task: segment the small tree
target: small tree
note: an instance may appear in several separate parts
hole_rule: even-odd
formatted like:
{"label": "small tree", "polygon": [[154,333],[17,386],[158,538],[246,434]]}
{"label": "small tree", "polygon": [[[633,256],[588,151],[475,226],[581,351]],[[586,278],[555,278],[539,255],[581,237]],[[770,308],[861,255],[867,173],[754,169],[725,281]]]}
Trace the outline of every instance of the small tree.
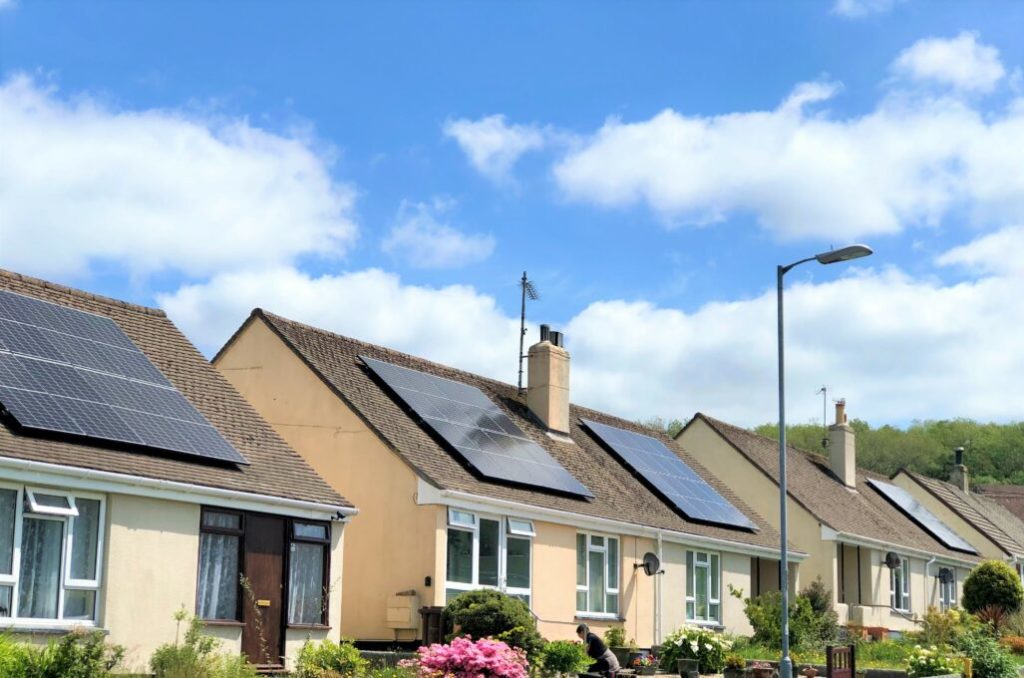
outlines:
{"label": "small tree", "polygon": [[492,637],[524,650],[531,658],[543,648],[543,640],[537,632],[535,619],[529,609],[523,601],[497,591],[485,589],[467,592],[459,595],[448,604],[443,613],[444,622],[452,637],[467,635],[475,639]]}
{"label": "small tree", "polygon": [[963,586],[962,604],[967,611],[975,614],[991,606],[997,606],[1007,613],[1013,613],[1019,610],[1024,602],[1024,588],[1017,573],[1006,563],[999,561],[986,561],[975,568],[967,577]]}

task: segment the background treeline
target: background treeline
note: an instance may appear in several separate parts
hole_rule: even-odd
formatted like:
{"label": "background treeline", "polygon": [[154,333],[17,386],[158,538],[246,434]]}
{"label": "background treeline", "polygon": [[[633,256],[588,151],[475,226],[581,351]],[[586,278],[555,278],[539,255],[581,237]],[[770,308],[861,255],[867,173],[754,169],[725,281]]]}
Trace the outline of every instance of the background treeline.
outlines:
{"label": "background treeline", "polygon": [[[905,429],[889,426],[874,428],[865,421],[855,419],[850,422],[857,435],[857,465],[889,476],[904,467],[940,479],[948,479],[953,463],[953,449],[958,446],[965,447],[965,460],[975,484],[1024,484],[1024,422],[1004,424],[982,423],[967,419],[961,419],[915,422]],[[801,449],[824,454],[822,439],[826,434],[820,423],[787,426],[788,443]],[[675,435],[686,423],[678,420],[665,421],[656,417],[639,422],[649,427]],[[777,438],[777,424],[764,424],[754,428],[756,433],[772,438]]]}

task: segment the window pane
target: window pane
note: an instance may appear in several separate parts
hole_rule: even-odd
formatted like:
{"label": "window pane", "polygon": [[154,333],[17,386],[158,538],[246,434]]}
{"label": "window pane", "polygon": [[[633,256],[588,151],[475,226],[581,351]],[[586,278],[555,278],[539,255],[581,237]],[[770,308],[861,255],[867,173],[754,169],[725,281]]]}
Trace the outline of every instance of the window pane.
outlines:
{"label": "window pane", "polygon": [[710,575],[711,581],[710,600],[720,600],[719,581],[720,574],[719,569],[719,555],[712,555],[710,562]]}
{"label": "window pane", "polygon": [[9,586],[0,586],[0,618],[10,617],[12,612],[12,599],[13,587]]}
{"label": "window pane", "polygon": [[26,518],[23,523],[22,534],[18,615],[24,618],[37,618],[56,619],[60,583],[60,572],[63,535],[63,521]]}
{"label": "window pane", "polygon": [[199,618],[215,620],[233,620],[238,618],[239,563],[239,536],[208,533],[201,533],[198,603]]}
{"label": "window pane", "polygon": [[17,490],[0,489],[0,574],[13,574],[13,555],[14,537],[17,503]]}
{"label": "window pane", "polygon": [[447,544],[447,581],[466,583],[472,583],[472,550],[473,534],[462,530],[449,529]]}
{"label": "window pane", "polygon": [[78,516],[72,519],[73,527],[73,536],[70,568],[72,579],[93,580],[97,578],[96,566],[99,531],[100,502],[96,500],[79,498],[75,501],[79,512]]}
{"label": "window pane", "polygon": [[694,594],[693,583],[695,575],[694,564],[693,551],[686,551],[686,598],[692,598]]}
{"label": "window pane", "polygon": [[322,622],[324,606],[324,555],[325,545],[297,542],[291,544],[290,551],[289,597],[288,622],[294,624],[318,624]]}
{"label": "window pane", "polygon": [[241,515],[230,513],[224,513],[212,511],[204,511],[202,521],[204,527],[208,527],[237,530],[241,530]]}
{"label": "window pane", "polygon": [[476,523],[476,519],[475,514],[454,509],[449,509],[449,525],[459,525],[469,527],[475,527]]}
{"label": "window pane", "polygon": [[608,594],[606,598],[606,612],[614,614],[618,614],[618,594]]}
{"label": "window pane", "polygon": [[605,602],[604,559],[604,554],[599,552],[591,552],[589,555],[589,568],[590,612],[604,612]]}
{"label": "window pane", "polygon": [[321,524],[297,523],[294,523],[294,536],[298,538],[303,538],[327,540],[327,526]]}
{"label": "window pane", "polygon": [[530,540],[508,537],[507,542],[506,585],[511,588],[519,588],[528,589],[530,585]]}
{"label": "window pane", "polygon": [[96,591],[92,590],[65,590],[64,613],[63,618],[69,620],[94,620]]}
{"label": "window pane", "polygon": [[686,603],[686,616],[688,620],[693,620],[695,617],[694,604],[692,601]]}
{"label": "window pane", "polygon": [[500,525],[497,521],[482,519],[480,523],[479,570],[479,584],[486,586],[498,586],[498,577],[500,542]]}
{"label": "window pane", "polygon": [[508,529],[510,533],[525,536],[531,536],[535,535],[535,530],[532,522],[520,519],[508,518]]}
{"label": "window pane", "polygon": [[68,497],[61,495],[52,495],[35,492],[33,494],[35,502],[38,506],[52,508],[67,510],[71,508]]}
{"label": "window pane", "polygon": [[618,540],[609,538],[607,545],[608,581],[608,589],[618,590]]}
{"label": "window pane", "polygon": [[584,613],[587,609],[587,593],[584,591],[577,591],[576,598],[576,610]]}
{"label": "window pane", "polygon": [[709,605],[709,615],[708,619],[714,621],[720,621],[719,614],[720,605],[718,603]]}
{"label": "window pane", "polygon": [[[582,534],[577,534],[577,576],[576,581],[578,586],[586,586],[587,582],[586,563],[587,553],[586,536]],[[585,610],[585,607],[578,607],[579,610]]]}
{"label": "window pane", "polygon": [[707,608],[708,600],[708,580],[706,568],[701,567],[695,569],[695,608],[697,619],[706,619],[708,612]]}
{"label": "window pane", "polygon": [[596,536],[591,536],[591,545],[595,547],[604,547],[604,537]]}

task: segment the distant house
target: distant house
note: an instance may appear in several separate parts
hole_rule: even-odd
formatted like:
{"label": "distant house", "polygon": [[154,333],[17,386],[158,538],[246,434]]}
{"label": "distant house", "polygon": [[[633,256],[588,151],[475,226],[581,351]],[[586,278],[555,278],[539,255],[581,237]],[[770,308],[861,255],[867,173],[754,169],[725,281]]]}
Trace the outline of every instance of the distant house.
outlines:
{"label": "distant house", "polygon": [[127,646],[132,663],[143,666],[156,646],[176,640],[174,613],[182,608],[205,619],[207,630],[260,665],[277,666],[307,638],[339,637],[341,601],[342,525],[356,510],[311,470],[159,310],[141,307],[0,270],[0,629],[37,642],[75,627],[104,629],[112,642]]}
{"label": "distant house", "polygon": [[[846,423],[844,404],[837,405],[836,422],[829,430],[829,457],[790,447],[787,451],[790,535],[796,546],[810,555],[800,568],[801,583],[805,586],[819,577],[832,592],[841,624],[880,630],[909,630],[929,607],[957,605],[961,580],[979,560],[979,550],[938,518],[907,507],[909,494],[885,477],[857,468],[854,430]],[[684,449],[778,527],[778,442],[698,413],[677,437]]]}
{"label": "distant house", "polygon": [[962,450],[957,453],[949,483],[903,469],[893,476],[893,482],[910,492],[920,503],[975,546],[984,559],[1003,560],[1014,566],[1018,573],[1024,572],[1024,522],[1001,504],[996,495],[981,494],[971,491],[968,468],[963,464]]}
{"label": "distant house", "polygon": [[[331,485],[357,503],[361,516],[347,529],[342,631],[364,642],[423,639],[417,607],[442,606],[462,592],[489,587],[524,599],[538,620],[540,632],[549,638],[573,638],[577,623],[586,622],[597,630],[620,625],[639,645],[648,646],[685,622],[749,633],[741,597],[760,587],[778,587],[778,533],[761,516],[665,436],[603,413],[569,404],[569,356],[557,332],[546,333],[528,352],[529,388],[521,395],[516,387],[292,321],[257,309],[213,360],[216,366]],[[658,557],[660,569],[648,558],[650,573],[642,567],[647,553]],[[793,561],[805,556],[794,548]]]}
{"label": "distant house", "polygon": [[1024,521],[1024,486],[1018,485],[1000,485],[991,484],[987,485],[977,485],[973,487],[975,492],[997,503],[1019,519]]}

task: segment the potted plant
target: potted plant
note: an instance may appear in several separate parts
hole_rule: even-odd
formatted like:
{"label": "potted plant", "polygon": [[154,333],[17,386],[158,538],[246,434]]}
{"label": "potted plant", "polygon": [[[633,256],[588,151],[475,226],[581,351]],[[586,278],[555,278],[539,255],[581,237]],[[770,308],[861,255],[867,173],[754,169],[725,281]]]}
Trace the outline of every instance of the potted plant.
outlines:
{"label": "potted plant", "polygon": [[639,649],[635,647],[630,647],[627,658],[627,662],[622,666],[627,667],[632,667],[637,660],[649,655],[649,651]]}
{"label": "potted plant", "polygon": [[604,641],[606,645],[616,657],[621,667],[629,667],[629,658],[630,652],[636,650],[636,644],[631,640],[627,642],[625,630],[622,626],[613,626],[606,630],[603,636]]}
{"label": "potted plant", "polygon": [[754,678],[773,678],[775,672],[775,668],[770,662],[762,661],[755,661],[750,667]]}
{"label": "potted plant", "polygon": [[731,642],[710,629],[691,626],[685,626],[667,635],[661,646],[659,657],[662,667],[677,669],[683,678],[688,678],[699,671],[708,674],[716,674],[723,671],[726,653],[731,647]]}
{"label": "potted plant", "polygon": [[655,674],[658,666],[657,660],[651,655],[647,654],[636,658],[633,662],[632,666],[635,670],[637,675],[651,676]]}
{"label": "potted plant", "polygon": [[741,655],[731,654],[726,657],[723,674],[724,678],[744,678],[746,671],[746,661]]}

